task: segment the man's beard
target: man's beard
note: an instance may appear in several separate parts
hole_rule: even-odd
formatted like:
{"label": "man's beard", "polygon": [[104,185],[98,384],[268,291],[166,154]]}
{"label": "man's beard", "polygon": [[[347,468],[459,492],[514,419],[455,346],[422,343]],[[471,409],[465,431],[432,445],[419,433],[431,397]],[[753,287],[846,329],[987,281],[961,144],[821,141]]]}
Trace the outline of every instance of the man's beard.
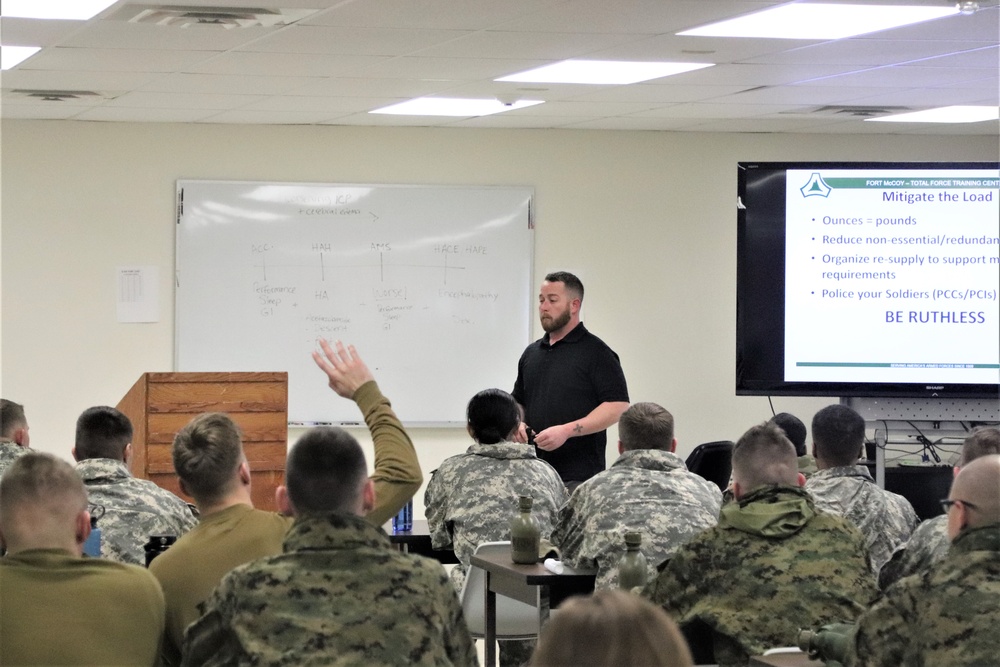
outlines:
{"label": "man's beard", "polygon": [[541,322],[543,330],[549,333],[559,330],[569,323],[570,319],[570,309],[568,308],[557,316],[548,320],[542,319]]}

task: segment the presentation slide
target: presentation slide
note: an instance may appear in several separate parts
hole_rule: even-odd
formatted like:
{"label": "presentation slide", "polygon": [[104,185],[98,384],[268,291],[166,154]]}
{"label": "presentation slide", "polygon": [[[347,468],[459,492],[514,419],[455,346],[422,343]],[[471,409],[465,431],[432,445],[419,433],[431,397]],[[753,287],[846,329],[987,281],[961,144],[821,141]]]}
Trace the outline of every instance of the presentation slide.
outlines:
{"label": "presentation slide", "polygon": [[1000,375],[1000,172],[993,169],[891,170],[825,169],[786,171],[785,381],[863,382],[998,383]]}

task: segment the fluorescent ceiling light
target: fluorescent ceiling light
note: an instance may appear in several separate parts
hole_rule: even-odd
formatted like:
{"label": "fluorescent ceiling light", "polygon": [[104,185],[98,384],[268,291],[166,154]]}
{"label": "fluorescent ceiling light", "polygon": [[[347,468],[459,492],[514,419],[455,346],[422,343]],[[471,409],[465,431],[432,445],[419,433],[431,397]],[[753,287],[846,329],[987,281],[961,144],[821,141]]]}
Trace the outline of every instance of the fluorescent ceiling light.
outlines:
{"label": "fluorescent ceiling light", "polygon": [[8,17],[43,19],[87,20],[95,16],[114,3],[117,0],[3,0],[0,10],[0,15]]}
{"label": "fluorescent ceiling light", "polygon": [[868,118],[867,121],[891,122],[955,123],[969,123],[1000,119],[1000,107],[992,106],[951,106],[876,118]]}
{"label": "fluorescent ceiling light", "polygon": [[5,46],[0,46],[0,69],[7,70],[16,66],[40,50],[40,47],[16,46]]}
{"label": "fluorescent ceiling light", "polygon": [[713,63],[604,61],[600,60],[568,60],[495,79],[497,81],[543,83],[605,84],[629,84],[658,78],[712,66]]}
{"label": "fluorescent ceiling light", "polygon": [[368,113],[404,115],[445,116],[468,117],[483,116],[531,106],[544,103],[539,100],[519,100],[509,104],[505,104],[495,99],[475,99],[422,97],[374,110]]}
{"label": "fluorescent ceiling light", "polygon": [[839,39],[897,27],[957,14],[959,10],[952,4],[939,6],[869,5],[849,5],[814,3],[794,3],[676,33],[683,36],[744,37],[790,39]]}

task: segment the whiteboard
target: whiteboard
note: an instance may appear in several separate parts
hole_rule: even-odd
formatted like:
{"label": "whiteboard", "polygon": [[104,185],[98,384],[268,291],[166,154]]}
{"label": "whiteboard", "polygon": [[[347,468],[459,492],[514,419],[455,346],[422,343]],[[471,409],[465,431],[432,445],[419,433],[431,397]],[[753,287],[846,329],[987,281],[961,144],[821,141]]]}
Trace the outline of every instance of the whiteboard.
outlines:
{"label": "whiteboard", "polygon": [[295,423],[364,423],[356,405],[333,394],[310,355],[320,337],[354,344],[403,422],[410,424],[464,424],[467,400],[486,387],[512,388],[518,360],[529,340],[533,299],[532,188],[242,182],[182,180],[177,182],[175,366],[177,371],[286,371],[289,375],[289,421]]}

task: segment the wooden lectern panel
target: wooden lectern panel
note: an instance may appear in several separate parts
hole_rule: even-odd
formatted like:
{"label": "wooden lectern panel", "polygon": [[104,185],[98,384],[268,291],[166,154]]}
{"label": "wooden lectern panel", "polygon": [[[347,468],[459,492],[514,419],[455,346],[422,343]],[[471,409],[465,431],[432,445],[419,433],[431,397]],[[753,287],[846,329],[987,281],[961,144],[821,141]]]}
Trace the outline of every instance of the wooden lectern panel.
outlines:
{"label": "wooden lectern panel", "polygon": [[241,429],[244,448],[252,473],[252,494],[256,508],[275,510],[274,489],[282,483],[287,452],[287,373],[145,373],[116,406],[133,421],[133,443],[132,473],[137,477],[150,480],[192,502],[191,498],[182,493],[172,464],[171,447],[176,432],[196,416],[204,412],[223,412],[228,414]]}

